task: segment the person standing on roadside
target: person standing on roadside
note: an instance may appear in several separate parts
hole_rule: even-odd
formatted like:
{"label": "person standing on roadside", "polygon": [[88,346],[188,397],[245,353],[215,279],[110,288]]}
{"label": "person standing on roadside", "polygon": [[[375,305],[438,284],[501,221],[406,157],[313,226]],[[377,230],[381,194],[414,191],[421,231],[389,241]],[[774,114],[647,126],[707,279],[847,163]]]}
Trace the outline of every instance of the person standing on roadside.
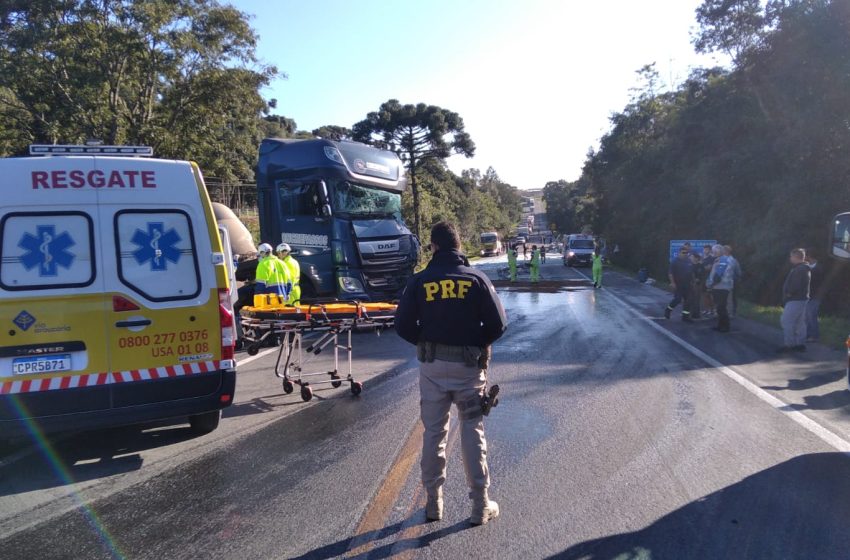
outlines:
{"label": "person standing on roadside", "polygon": [[810,294],[811,272],[809,265],[805,262],[806,258],[805,250],[800,248],[791,250],[789,259],[793,267],[786,277],[783,287],[783,312],[781,318],[781,322],[784,338],[784,345],[777,350],[777,352],[802,352],[806,350],[806,308]]}
{"label": "person standing on roadside", "polygon": [[417,273],[408,281],[397,308],[394,327],[402,339],[417,346],[417,357],[420,363],[420,413],[424,429],[421,460],[422,482],[427,493],[426,518],[430,521],[442,520],[443,514],[443,488],[447,472],[447,442],[452,404],[457,405],[461,450],[472,507],[470,522],[474,525],[481,525],[497,517],[500,511],[497,503],[489,499],[488,489],[490,485],[482,401],[492,344],[503,335],[507,327],[506,315],[495,289],[485,274],[469,265],[461,250],[458,232],[452,224],[441,222],[432,227],[430,239],[433,257],[425,269]]}
{"label": "person standing on roadside", "polygon": [[706,278],[706,272],[701,256],[697,251],[692,251],[689,256],[693,272],[693,278],[691,300],[691,306],[690,310],[692,319],[699,319],[701,316],[701,306]]}
{"label": "person standing on roadside", "polygon": [[731,316],[734,317],[737,315],[738,303],[738,297],[740,282],[742,275],[742,270],[740,264],[734,257],[732,247],[728,245],[724,245],[724,254],[729,260],[729,264],[732,268],[733,272],[734,285],[731,294],[731,305],[732,309]]}
{"label": "person standing on roadside", "polygon": [[525,262],[527,259],[527,245],[524,241],[523,246],[523,258]]}
{"label": "person standing on roadside", "polygon": [[729,295],[734,287],[734,278],[732,269],[728,257],[725,256],[723,246],[717,244],[712,249],[714,260],[713,265],[708,277],[707,285],[711,290],[718,321],[717,325],[713,329],[719,332],[725,333],[730,331],[731,325],[728,309],[728,303]]}
{"label": "person standing on roadside", "polygon": [[599,246],[597,245],[592,256],[592,275],[594,288],[598,289],[602,289],[603,260]]}
{"label": "person standing on roadside", "polygon": [[715,315],[715,308],[713,296],[711,292],[711,288],[708,282],[709,278],[709,274],[713,266],[715,259],[711,246],[705,245],[703,248],[703,254],[702,263],[706,273],[706,278],[705,283],[703,286],[703,306],[705,310],[702,315],[706,317],[711,317]]}
{"label": "person standing on roadside", "polygon": [[824,272],[823,265],[819,264],[817,259],[813,253],[809,250],[806,260],[811,272],[810,291],[810,298],[806,308],[807,342],[817,342],[819,339],[819,310],[822,299],[824,295],[824,281],[825,277]]}
{"label": "person standing on roadside", "polygon": [[510,277],[510,282],[516,282],[517,276],[517,252],[516,247],[512,245],[509,247],[507,257],[508,264]]}
{"label": "person standing on roadside", "polygon": [[672,261],[669,268],[668,277],[674,292],[674,297],[664,311],[665,318],[670,319],[673,310],[681,303],[683,307],[681,312],[682,320],[686,322],[692,322],[690,314],[691,300],[693,277],[693,267],[689,255],[689,250],[683,247],[679,251],[677,258]]}
{"label": "person standing on roadside", "polygon": [[532,256],[530,266],[530,279],[532,283],[537,283],[539,280],[540,258],[540,251],[536,245],[532,245]]}

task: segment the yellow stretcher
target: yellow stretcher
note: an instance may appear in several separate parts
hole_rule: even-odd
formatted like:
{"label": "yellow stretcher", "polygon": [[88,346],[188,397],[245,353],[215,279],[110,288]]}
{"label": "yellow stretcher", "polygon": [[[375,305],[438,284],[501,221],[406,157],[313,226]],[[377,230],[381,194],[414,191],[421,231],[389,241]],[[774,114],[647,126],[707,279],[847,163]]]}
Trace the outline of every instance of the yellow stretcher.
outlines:
{"label": "yellow stretcher", "polygon": [[[284,392],[288,394],[293,393],[295,383],[301,387],[301,398],[305,401],[311,400],[313,395],[310,382],[304,379],[308,377],[329,376],[324,380],[313,380],[313,384],[329,383],[334,387],[340,387],[344,381],[349,382],[352,395],[360,395],[363,385],[354,379],[352,371],[352,330],[372,330],[379,336],[382,330],[393,326],[397,304],[384,302],[374,303],[348,302],[291,306],[283,304],[273,296],[267,297],[255,298],[255,305],[243,307],[240,313],[248,355],[256,355],[265,341],[278,339],[279,350],[275,366],[275,376],[281,379]],[[304,366],[313,358],[319,355],[329,345],[333,346],[334,366],[332,371],[304,372]],[[347,352],[347,374],[344,380],[339,370],[339,349]],[[339,335],[347,335],[347,344],[340,345]],[[315,338],[303,341],[304,334]]]}

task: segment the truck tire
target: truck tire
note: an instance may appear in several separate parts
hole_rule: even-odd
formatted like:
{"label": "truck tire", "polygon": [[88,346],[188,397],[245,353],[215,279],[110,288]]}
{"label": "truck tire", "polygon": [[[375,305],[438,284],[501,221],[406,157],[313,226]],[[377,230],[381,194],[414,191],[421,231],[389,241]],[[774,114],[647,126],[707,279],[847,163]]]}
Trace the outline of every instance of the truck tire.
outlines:
{"label": "truck tire", "polygon": [[221,417],[221,409],[213,411],[191,416],[189,418],[190,427],[193,432],[200,435],[211,433],[218,427]]}

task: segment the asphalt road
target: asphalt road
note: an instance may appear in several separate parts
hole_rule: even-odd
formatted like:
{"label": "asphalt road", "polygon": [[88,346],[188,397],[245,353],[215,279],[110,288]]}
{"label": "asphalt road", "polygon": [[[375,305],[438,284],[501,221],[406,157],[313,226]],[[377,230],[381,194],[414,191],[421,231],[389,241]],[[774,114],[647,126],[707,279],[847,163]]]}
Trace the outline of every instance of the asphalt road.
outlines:
{"label": "asphalt road", "polygon": [[[424,497],[418,485],[419,424],[416,363],[411,349],[390,333],[378,340],[363,334],[356,341],[358,374],[367,379],[365,393],[355,399],[341,389],[323,392],[310,404],[282,394],[270,371],[273,356],[261,356],[240,370],[237,403],[216,434],[191,439],[183,428],[169,426],[84,435],[48,443],[54,455],[14,450],[0,467],[0,555],[4,558],[410,558],[727,559],[850,558],[850,415],[850,398],[840,353],[817,347],[805,355],[777,358],[772,350],[779,337],[775,331],[737,320],[730,335],[715,333],[707,323],[688,325],[660,318],[666,294],[609,272],[602,291],[593,290],[583,276],[550,254],[540,285],[497,283],[511,326],[496,346],[491,379],[502,386],[502,400],[486,422],[494,498],[502,505],[502,517],[481,528],[468,527],[469,509],[456,431],[450,432],[445,520],[424,524]],[[477,261],[497,280],[503,257]]]}

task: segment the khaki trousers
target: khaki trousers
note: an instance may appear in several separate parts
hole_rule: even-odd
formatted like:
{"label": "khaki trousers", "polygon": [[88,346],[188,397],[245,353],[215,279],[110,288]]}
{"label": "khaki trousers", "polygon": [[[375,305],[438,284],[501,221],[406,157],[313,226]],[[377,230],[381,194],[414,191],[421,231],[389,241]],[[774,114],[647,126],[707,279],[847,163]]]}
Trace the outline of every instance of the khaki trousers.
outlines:
{"label": "khaki trousers", "polygon": [[457,406],[460,424],[462,455],[468,485],[474,498],[483,494],[489,486],[489,474],[486,457],[487,449],[480,403],[480,395],[485,386],[485,375],[483,370],[459,363],[436,360],[431,363],[424,362],[420,364],[421,417],[424,427],[421,467],[423,484],[429,494],[434,495],[446,480],[446,450],[452,402]]}

